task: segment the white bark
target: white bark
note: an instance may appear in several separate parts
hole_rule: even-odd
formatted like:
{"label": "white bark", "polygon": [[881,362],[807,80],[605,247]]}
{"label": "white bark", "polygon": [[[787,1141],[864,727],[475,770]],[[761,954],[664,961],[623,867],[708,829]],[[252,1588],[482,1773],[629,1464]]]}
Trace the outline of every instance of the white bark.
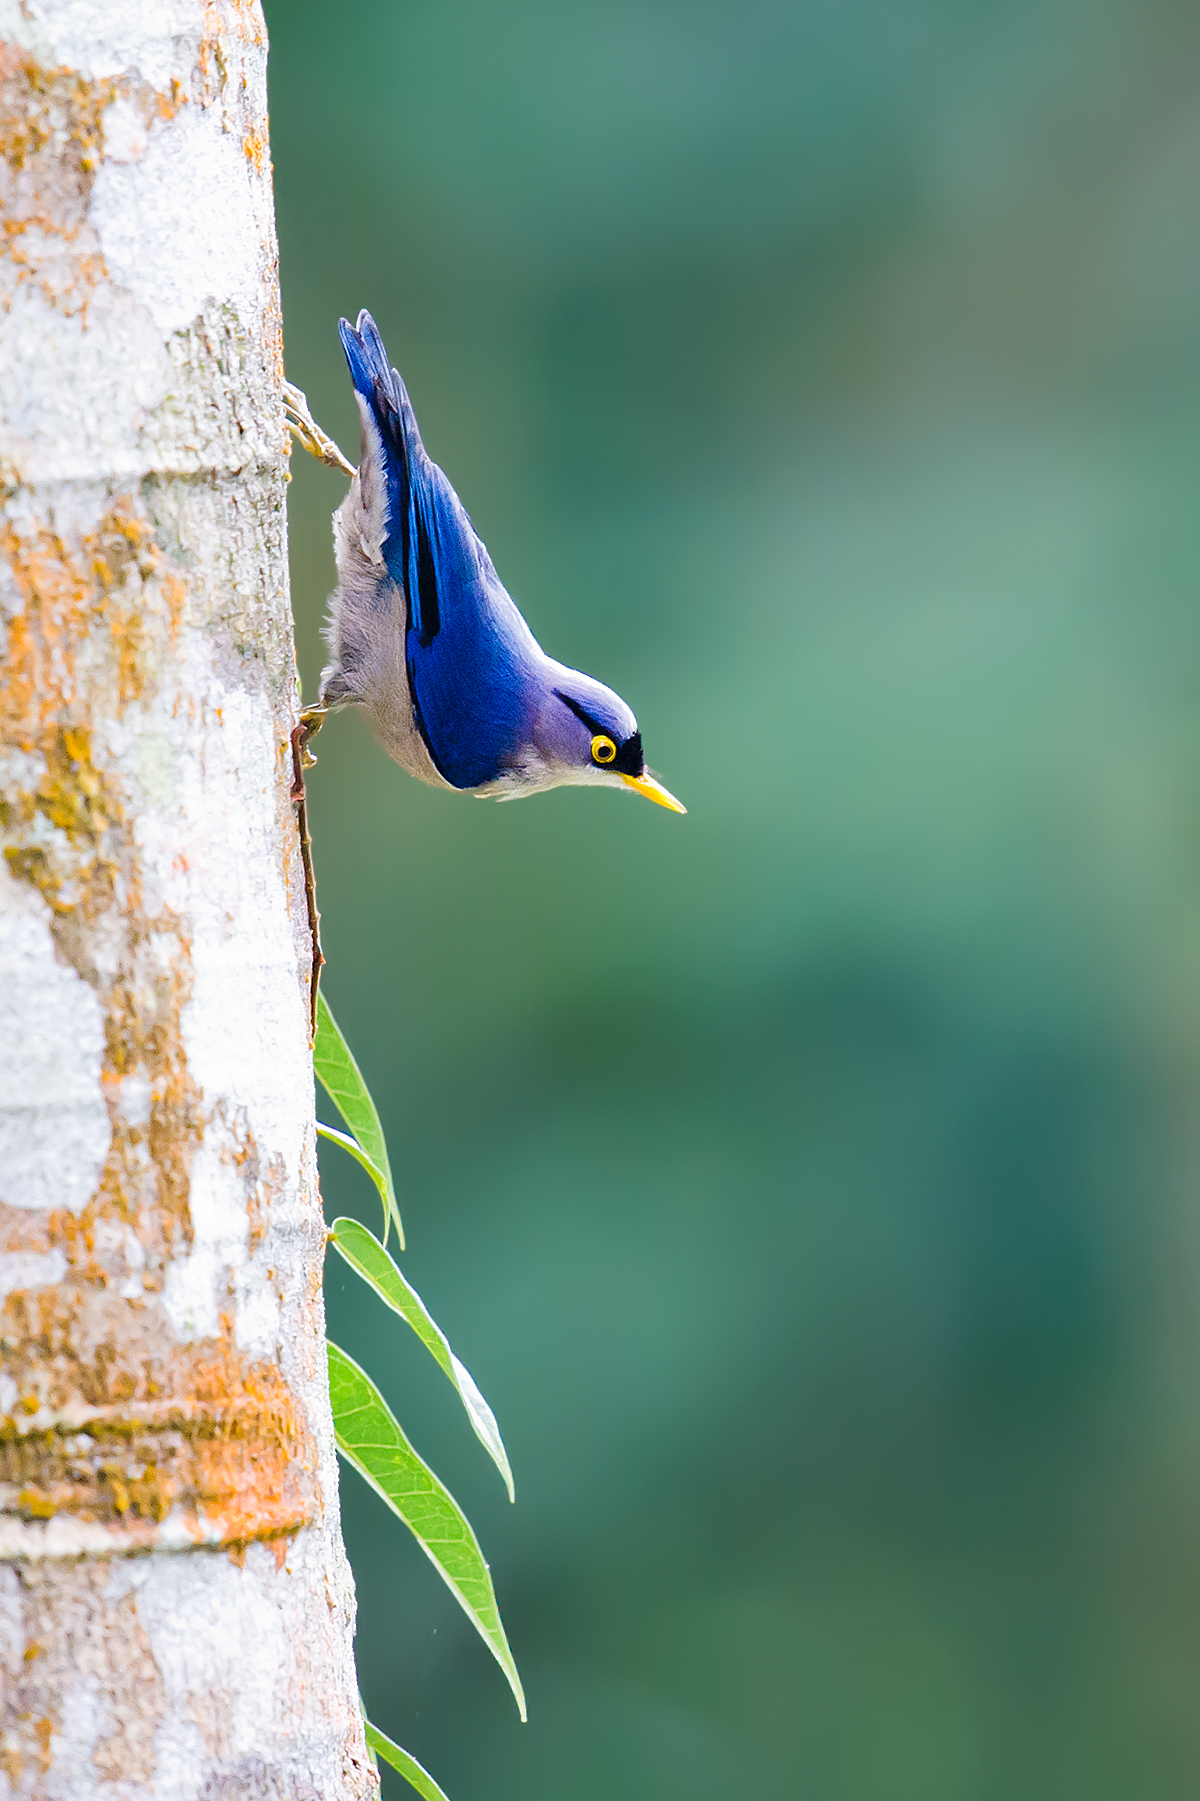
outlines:
{"label": "white bark", "polygon": [[286,445],[275,240],[266,131],[265,36],[258,0],[0,0],[0,1057],[0,1798],[350,1797],[371,1793],[352,1667],[353,1594],[341,1544],[325,1370],[307,989],[310,946],[289,780],[295,686],[285,561]]}

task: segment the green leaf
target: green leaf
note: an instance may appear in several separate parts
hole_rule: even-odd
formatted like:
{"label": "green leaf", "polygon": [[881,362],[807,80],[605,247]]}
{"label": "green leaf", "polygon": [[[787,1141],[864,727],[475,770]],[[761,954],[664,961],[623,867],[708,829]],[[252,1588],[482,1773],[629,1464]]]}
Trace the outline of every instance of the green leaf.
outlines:
{"label": "green leaf", "polygon": [[[353,1137],[316,1120],[316,1130],[319,1135],[339,1145],[358,1161],[371,1177],[380,1195],[383,1208],[384,1236],[386,1242],[389,1224],[389,1200],[386,1177]],[[401,1248],[405,1247],[401,1236]]]}
{"label": "green leaf", "polygon": [[[382,1176],[387,1215],[395,1224],[401,1250],[406,1246],[388,1158],[386,1143],[376,1107],[355,1060],[330,1010],[323,991],[318,992],[317,1022],[314,1046],[314,1070],[354,1137],[361,1153],[359,1160],[375,1177],[375,1172]],[[387,1223],[385,1218],[384,1238],[386,1243]]]}
{"label": "green leaf", "polygon": [[364,1723],[367,1743],[370,1750],[382,1758],[403,1775],[415,1790],[427,1801],[447,1801],[444,1791],[418,1761],[396,1744],[367,1719]]}
{"label": "green leaf", "polygon": [[331,1400],[338,1449],[408,1526],[475,1625],[507,1677],[524,1721],[526,1712],[522,1686],[499,1615],[491,1577],[472,1528],[453,1498],[413,1449],[371,1378],[339,1346],[327,1343]]}
{"label": "green leaf", "polygon": [[475,1433],[500,1471],[511,1501],[515,1499],[511,1469],[495,1417],[467,1369],[454,1354],[446,1338],[383,1244],[365,1227],[351,1218],[338,1218],[331,1227],[331,1242],[348,1264],[374,1289],[388,1306],[405,1318],[457,1389]]}

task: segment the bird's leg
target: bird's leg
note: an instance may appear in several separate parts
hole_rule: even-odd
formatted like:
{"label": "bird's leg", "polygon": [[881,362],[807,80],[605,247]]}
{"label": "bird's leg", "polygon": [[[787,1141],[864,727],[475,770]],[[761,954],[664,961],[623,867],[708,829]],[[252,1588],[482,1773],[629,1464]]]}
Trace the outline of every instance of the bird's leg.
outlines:
{"label": "bird's leg", "polygon": [[303,709],[298,723],[291,733],[295,778],[292,794],[293,801],[303,799],[303,771],[315,765],[316,756],[309,748],[309,742],[321,727],[330,709],[321,705]]}
{"label": "bird's leg", "polygon": [[320,939],[320,917],[316,902],[315,881],[311,842],[308,826],[304,772],[317,761],[308,747],[309,741],[324,721],[328,708],[306,708],[291,734],[293,777],[291,797],[296,806],[307,910],[312,950],[310,982],[310,1034],[315,1040],[320,973],[325,961]]}
{"label": "bird's leg", "polygon": [[286,380],[283,385],[283,393],[286,421],[293,435],[303,447],[321,463],[351,477],[356,473],[355,466],[347,460],[334,440],[317,425],[309,409],[305,394]]}

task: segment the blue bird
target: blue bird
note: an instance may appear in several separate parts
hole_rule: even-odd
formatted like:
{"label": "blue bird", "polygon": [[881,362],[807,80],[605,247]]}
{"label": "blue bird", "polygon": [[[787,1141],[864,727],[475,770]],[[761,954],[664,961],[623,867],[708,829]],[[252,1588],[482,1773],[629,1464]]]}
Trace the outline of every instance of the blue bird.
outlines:
{"label": "blue bird", "polygon": [[452,486],[425,451],[406,389],[368,312],[362,311],[354,328],[344,318],[338,323],[361,417],[361,453],[357,471],[313,421],[301,392],[285,386],[289,425],[312,454],[352,475],[350,491],[333,517],[338,586],[330,601],[325,633],[331,659],[321,675],[316,724],[326,711],[350,705],[364,708],[388,753],[409,772],[429,784],[505,800],[570,783],[626,787],[680,814],[687,811],[646,768],[637,721],[627,704],[607,686],[546,656],[502,583]]}

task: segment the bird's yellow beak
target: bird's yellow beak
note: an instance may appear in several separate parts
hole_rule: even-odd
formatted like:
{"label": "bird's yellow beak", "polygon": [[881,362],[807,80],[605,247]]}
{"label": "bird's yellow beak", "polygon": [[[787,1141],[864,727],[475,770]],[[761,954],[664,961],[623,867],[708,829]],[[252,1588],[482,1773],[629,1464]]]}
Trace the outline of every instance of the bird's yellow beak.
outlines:
{"label": "bird's yellow beak", "polygon": [[622,775],[622,779],[629,787],[657,804],[682,814],[686,814],[687,808],[649,773],[644,773],[640,776]]}

